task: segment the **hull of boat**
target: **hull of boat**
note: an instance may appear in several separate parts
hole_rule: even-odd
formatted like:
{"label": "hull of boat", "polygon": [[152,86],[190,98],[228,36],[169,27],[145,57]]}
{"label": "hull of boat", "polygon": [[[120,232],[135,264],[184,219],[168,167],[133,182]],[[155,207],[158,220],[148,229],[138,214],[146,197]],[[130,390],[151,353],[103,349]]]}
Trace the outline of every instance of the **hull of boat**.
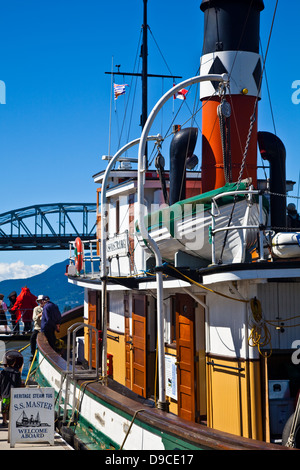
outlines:
{"label": "hull of boat", "polygon": [[[194,423],[186,421],[173,414],[156,409],[153,405],[124,387],[120,390],[110,386],[106,386],[92,380],[80,380],[74,388],[74,383],[70,381],[68,402],[69,406],[68,418],[71,419],[71,425],[64,423],[59,428],[61,433],[65,438],[64,429],[73,434],[73,440],[76,447],[91,450],[150,450],[154,451],[175,450],[187,451],[210,450],[280,450],[280,446],[270,444],[225,433]],[[38,338],[38,352],[36,360],[35,382],[39,385],[45,387],[49,386],[54,388],[57,396],[62,389],[62,404],[65,397],[65,393],[62,386],[62,377],[66,368],[66,362],[52,350],[42,334]],[[62,412],[57,409],[57,423],[61,422]],[[75,409],[71,410],[75,402]]]}

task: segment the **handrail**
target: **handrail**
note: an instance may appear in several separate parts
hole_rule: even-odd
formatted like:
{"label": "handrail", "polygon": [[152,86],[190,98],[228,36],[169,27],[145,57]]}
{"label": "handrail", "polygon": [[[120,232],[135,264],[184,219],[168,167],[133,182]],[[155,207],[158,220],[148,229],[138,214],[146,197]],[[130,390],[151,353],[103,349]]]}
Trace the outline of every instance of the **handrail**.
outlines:
{"label": "handrail", "polygon": [[241,371],[245,370],[245,368],[239,367],[230,366],[218,363],[215,363],[214,360],[207,362],[207,365],[211,365],[215,367],[222,367],[227,369],[236,370],[241,372]]}
{"label": "handrail", "polygon": [[[72,416],[75,409],[76,391],[76,383],[77,379],[89,379],[99,380],[99,351],[98,330],[93,326],[86,323],[76,322],[67,329],[67,351],[66,370],[64,374],[66,379],[66,384],[64,408],[63,419],[65,423],[67,416],[67,409],[69,400],[70,386],[70,379],[72,379],[74,384],[73,389],[73,393]],[[77,331],[86,328],[89,330],[89,365],[88,369],[81,369],[83,370],[76,369],[75,361],[76,341],[76,335]],[[92,366],[92,334],[95,333],[95,340],[96,348],[95,352],[96,358],[96,365],[95,370]],[[70,359],[71,351],[71,332],[73,337],[72,346],[72,363]],[[62,385],[64,378],[62,373],[61,385]]]}
{"label": "handrail", "polygon": [[[98,379],[99,377],[99,351],[98,330],[93,326],[89,324],[81,322],[77,322],[70,326],[67,331],[67,373],[70,373],[73,379],[76,378],[82,378],[88,375],[89,378],[93,378]],[[86,328],[89,330],[90,339],[89,337],[89,345],[90,349],[89,354],[89,368],[81,370],[76,370],[75,363],[76,339],[76,335],[77,331]],[[96,343],[96,349],[95,353],[96,357],[96,363],[95,370],[92,366],[92,335],[94,331],[96,338],[95,345]],[[70,363],[71,343],[70,338],[72,332],[72,352],[73,350],[72,359],[72,367],[70,371]]]}

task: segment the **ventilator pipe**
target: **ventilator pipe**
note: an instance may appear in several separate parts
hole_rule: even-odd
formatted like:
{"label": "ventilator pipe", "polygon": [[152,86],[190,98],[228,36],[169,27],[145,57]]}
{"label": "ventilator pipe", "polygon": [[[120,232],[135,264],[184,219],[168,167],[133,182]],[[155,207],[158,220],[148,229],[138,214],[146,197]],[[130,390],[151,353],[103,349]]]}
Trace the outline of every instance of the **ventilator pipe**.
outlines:
{"label": "ventilator pipe", "polygon": [[[124,153],[132,147],[140,143],[140,138],[137,138],[119,149],[109,162],[104,174],[102,182],[101,201],[101,241],[100,245],[101,249],[101,267],[102,289],[102,297],[101,299],[102,307],[101,311],[102,315],[102,375],[105,379],[107,375],[107,306],[106,283],[106,258],[107,218],[108,211],[106,206],[107,202],[106,192],[110,173],[116,163],[123,153]],[[159,135],[147,137],[147,141],[161,141],[162,137]]]}
{"label": "ventilator pipe", "polygon": [[163,306],[163,281],[161,268],[162,264],[162,258],[158,246],[149,234],[145,225],[144,187],[146,167],[145,163],[145,153],[147,136],[158,113],[165,103],[175,94],[183,88],[204,81],[215,81],[223,83],[229,82],[227,74],[213,74],[211,75],[197,76],[186,80],[174,86],[161,97],[150,113],[143,129],[139,145],[138,160],[138,223],[141,234],[155,254],[156,266],[157,298],[157,318],[158,350],[158,365],[159,387],[159,400],[158,404],[159,408],[167,410],[165,386],[165,365],[164,342],[164,329]]}
{"label": "ventilator pipe", "polygon": [[270,211],[271,215],[271,225],[275,232],[281,231],[282,229],[286,227],[286,150],[284,144],[276,135],[269,132],[261,131],[258,134],[258,143],[260,152],[263,159],[269,161],[270,165],[270,203],[271,207]]}
{"label": "ventilator pipe", "polygon": [[198,133],[198,128],[185,128],[177,132],[173,138],[170,147],[170,181],[169,200],[169,204],[172,205],[180,200],[184,200],[186,196],[186,169],[187,161],[193,154],[196,144]]}

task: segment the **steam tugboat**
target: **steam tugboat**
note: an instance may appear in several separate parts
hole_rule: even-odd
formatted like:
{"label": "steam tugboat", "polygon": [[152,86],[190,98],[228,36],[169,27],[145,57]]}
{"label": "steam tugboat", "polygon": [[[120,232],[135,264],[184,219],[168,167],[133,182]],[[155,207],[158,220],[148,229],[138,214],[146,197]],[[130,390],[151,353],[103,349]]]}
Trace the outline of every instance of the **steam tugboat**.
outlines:
{"label": "steam tugboat", "polygon": [[[62,422],[69,422],[75,438],[90,449],[224,449],[273,450],[299,447],[298,392],[300,388],[299,362],[297,358],[297,342],[300,332],[298,308],[300,304],[300,227],[291,228],[287,222],[286,198],[294,183],[286,181],[284,145],[278,137],[268,132],[258,131],[258,112],[264,66],[259,51],[260,16],[265,8],[262,0],[203,0],[200,7],[204,15],[204,46],[199,76],[185,80],[168,91],[159,101],[145,120],[141,137],[123,147],[110,160],[106,169],[92,177],[97,185],[98,227],[95,251],[71,242],[76,250],[76,256],[71,255],[67,274],[70,282],[85,288],[84,333],[79,337],[79,323],[69,329],[67,361],[56,355],[41,335],[38,340],[37,381],[55,387],[64,410]],[[170,170],[165,169],[161,153],[163,137],[149,134],[159,109],[177,92],[199,82],[202,105],[202,171],[193,170],[194,150],[198,136],[198,129],[177,127],[170,148]],[[138,145],[137,170],[128,164],[116,169],[115,165],[125,151]],[[269,163],[270,176],[264,180],[258,178],[257,146],[263,159]],[[155,142],[156,169],[148,169],[145,148],[151,140]],[[77,361],[86,364],[85,375],[78,370]],[[100,260],[100,270],[86,268],[88,261],[92,266]]]}
{"label": "steam tugboat", "polygon": [[[18,420],[16,422],[16,427],[37,427],[42,425],[39,414],[38,412],[36,416],[34,419],[32,414],[30,418],[28,418],[28,417],[25,412],[26,411],[23,411],[20,416]],[[48,424],[43,423],[43,426],[48,426]]]}

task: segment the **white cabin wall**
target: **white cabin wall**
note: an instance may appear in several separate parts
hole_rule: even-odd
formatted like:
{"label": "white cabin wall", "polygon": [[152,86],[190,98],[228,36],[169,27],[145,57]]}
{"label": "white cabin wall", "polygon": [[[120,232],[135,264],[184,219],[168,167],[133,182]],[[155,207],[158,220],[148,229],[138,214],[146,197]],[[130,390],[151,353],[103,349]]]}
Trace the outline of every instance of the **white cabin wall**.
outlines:
{"label": "white cabin wall", "polygon": [[[108,232],[110,240],[117,234],[117,228],[119,227],[118,233],[121,234],[129,230],[129,216],[128,195],[121,195],[116,198],[111,198],[109,202]],[[130,264],[128,256],[120,256],[119,259],[113,257],[110,262],[110,275],[115,276],[128,276],[130,273]],[[119,201],[119,219],[117,222],[117,215],[116,204],[118,199]]]}
{"label": "white cabin wall", "polygon": [[[119,200],[119,233],[121,234],[129,231],[129,212],[128,199],[128,195],[120,195]],[[131,269],[130,260],[128,256],[121,256],[119,260],[120,271],[121,275],[130,275]]]}
{"label": "white cabin wall", "polygon": [[272,349],[291,349],[293,341],[300,339],[300,283],[278,282],[271,282],[258,286],[258,299],[260,300],[262,307],[262,311],[265,319],[283,328],[283,331],[274,327],[276,326],[267,325],[272,336]]}
{"label": "white cabin wall", "polygon": [[[116,200],[115,198],[111,198],[109,199],[108,210],[108,238],[111,239],[113,238],[116,232],[116,226],[117,228],[116,219]],[[119,266],[119,262],[115,259],[113,257],[109,263],[109,274],[112,276],[116,275],[120,275]]]}
{"label": "white cabin wall", "polygon": [[[146,255],[144,249],[140,245],[137,240],[134,233],[134,227],[129,226],[129,193],[121,194],[109,197],[108,230],[108,235],[110,239],[114,237],[117,231],[117,227],[119,224],[119,234],[123,233],[128,230],[134,238],[134,253],[135,273],[140,273],[146,270]],[[157,209],[163,202],[163,197],[162,190],[157,188],[157,182],[155,181],[152,187],[145,187],[145,216],[150,210],[154,210],[156,205]],[[131,266],[129,258],[123,256],[118,259],[113,258],[110,263],[110,275],[114,276],[127,275],[131,274]],[[134,193],[134,225],[138,217],[137,193]],[[117,225],[116,215],[117,217],[116,204],[117,199],[119,202],[119,220]]]}
{"label": "white cabin wall", "polygon": [[109,207],[108,212],[109,210],[108,219],[109,223],[108,224],[108,235],[109,237],[113,237],[115,235],[116,231],[116,199],[114,198],[110,198],[109,203]]}
{"label": "white cabin wall", "polygon": [[206,324],[206,334],[207,332],[206,345],[207,353],[233,358],[237,357],[242,358],[258,358],[258,352],[256,348],[250,347],[248,343],[249,333],[249,304],[231,299],[249,299],[256,296],[257,288],[256,283],[242,283],[230,286],[225,286],[220,283],[210,286],[214,291],[224,294],[230,298],[223,297],[215,293],[211,293],[207,295],[207,300],[208,312]]}
{"label": "white cabin wall", "polygon": [[[260,301],[262,310],[262,319],[270,334],[270,341],[264,348],[272,350],[278,349],[285,350],[293,349],[293,342],[300,339],[300,283],[278,282],[260,283],[243,281],[239,283],[238,288],[242,298],[249,300],[255,297]],[[231,300],[214,294],[208,294],[207,301],[209,312],[207,324],[207,352],[227,357],[235,357],[255,359],[259,355],[257,347],[252,347],[248,340],[253,323],[253,316],[250,305]],[[221,284],[213,284],[212,289],[233,297],[237,297],[234,293],[234,288],[229,289]]]}
{"label": "white cabin wall", "polygon": [[84,315],[83,313],[84,320],[88,320],[89,314],[88,296],[89,290],[88,288],[84,288]]}
{"label": "white cabin wall", "polygon": [[128,196],[126,195],[120,195],[119,200],[119,232],[122,233],[128,230],[129,230],[129,219],[128,215],[129,211],[128,200]]}
{"label": "white cabin wall", "polygon": [[[134,234],[134,258],[135,268],[138,274],[139,273],[140,273],[146,269],[146,263],[145,250],[141,247],[136,238]],[[135,194],[134,213],[134,221],[136,222],[138,219],[138,209],[137,198]],[[146,207],[147,205],[147,201],[145,201]]]}

